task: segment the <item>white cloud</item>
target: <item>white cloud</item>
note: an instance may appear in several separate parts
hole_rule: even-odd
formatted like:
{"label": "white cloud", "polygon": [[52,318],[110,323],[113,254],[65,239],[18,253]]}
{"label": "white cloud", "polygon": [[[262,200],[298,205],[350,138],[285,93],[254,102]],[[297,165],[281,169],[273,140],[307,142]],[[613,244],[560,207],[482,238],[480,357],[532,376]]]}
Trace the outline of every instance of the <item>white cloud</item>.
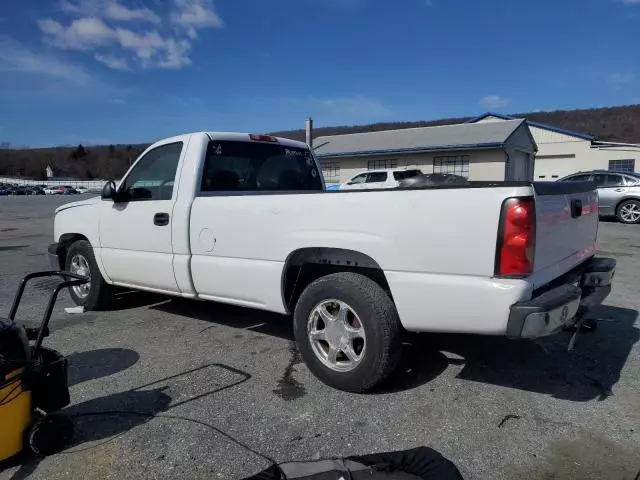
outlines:
{"label": "white cloud", "polygon": [[211,0],[175,0],[175,8],[171,15],[171,22],[179,28],[184,30],[191,40],[197,38],[197,30],[207,28],[223,28],[224,25],[221,19],[215,11]]}
{"label": "white cloud", "polygon": [[113,41],[113,30],[106,25],[103,21],[94,17],[75,19],[69,26],[65,27],[60,23],[50,18],[38,21],[38,25],[43,32],[48,35],[48,39],[51,44],[61,48],[73,50],[85,50],[108,44]]}
{"label": "white cloud", "polygon": [[130,30],[118,28],[116,31],[117,40],[122,48],[133,51],[142,62],[143,67],[150,67],[154,66],[162,68],[175,69],[191,65],[191,61],[188,55],[192,45],[186,40],[179,40],[172,38],[165,38],[161,36],[156,32],[150,32],[140,35]]}
{"label": "white cloud", "polygon": [[485,96],[481,99],[480,103],[484,108],[491,109],[500,109],[506,107],[511,102],[507,99],[503,98],[498,95],[493,94]]}
{"label": "white cloud", "polygon": [[[39,22],[40,29],[47,34],[49,42],[56,47],[72,50],[101,50],[101,47],[119,47],[134,54],[142,63],[145,68],[154,67],[172,69],[180,68],[191,65],[188,54],[191,49],[191,43],[186,40],[162,36],[156,31],[151,31],[140,34],[132,30],[123,28],[111,28],[99,19],[93,18],[82,18],[74,21],[66,27],[54,20],[48,19]],[[115,65],[124,65],[121,57],[119,62],[112,62],[117,57],[112,53],[98,53],[94,58],[108,66]]]}
{"label": "white cloud", "polygon": [[120,21],[145,21],[153,23],[160,23],[161,21],[160,17],[154,12],[148,8],[130,9],[120,3],[113,1],[107,3],[105,10],[105,16],[110,19]]}
{"label": "white cloud", "polygon": [[640,0],[622,0],[622,3],[626,5],[640,5]]}
{"label": "white cloud", "polygon": [[426,7],[430,7],[434,6],[434,4],[433,0],[424,0],[424,4]]}
{"label": "white cloud", "polygon": [[136,21],[156,23],[157,24],[161,22],[160,17],[152,10],[146,7],[138,8],[130,8],[115,0],[77,0],[77,4],[69,0],[60,0],[59,5],[60,10],[68,14],[103,18],[105,19],[124,22]]}
{"label": "white cloud", "polygon": [[[223,28],[223,22],[214,10],[212,0],[172,0],[172,6],[168,9],[163,29],[163,19],[153,10],[143,5],[138,5],[134,8],[124,5],[121,0],[58,0],[58,6],[61,11],[71,16],[70,23],[50,18],[38,20],[38,25],[45,36],[45,40],[51,45],[62,49],[93,52],[94,59],[111,68],[126,70],[130,65],[137,64],[144,68],[157,68],[176,69],[191,65],[189,54],[200,29],[211,28]],[[150,23],[154,25],[152,30],[143,27]],[[126,28],[121,22],[129,22]]]}
{"label": "white cloud", "polygon": [[95,54],[94,58],[108,67],[112,69],[121,70],[130,70],[127,60],[123,57],[117,57],[112,55],[104,54]]}
{"label": "white cloud", "polygon": [[40,76],[45,76],[68,81],[79,86],[87,85],[93,82],[94,78],[78,65],[72,64],[55,56],[45,53],[32,51],[23,45],[13,40],[6,38],[0,38],[0,71],[32,74]]}

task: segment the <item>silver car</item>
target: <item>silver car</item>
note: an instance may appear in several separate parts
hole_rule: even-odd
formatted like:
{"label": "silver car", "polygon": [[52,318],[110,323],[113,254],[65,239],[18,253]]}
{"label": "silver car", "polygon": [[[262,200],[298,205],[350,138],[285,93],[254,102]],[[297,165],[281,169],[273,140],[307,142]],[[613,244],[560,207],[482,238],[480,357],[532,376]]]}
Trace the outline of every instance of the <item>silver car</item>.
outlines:
{"label": "silver car", "polygon": [[623,172],[604,170],[596,170],[588,172],[581,172],[573,174],[558,180],[559,181],[594,181],[597,186],[599,198],[599,212],[601,217],[610,216],[615,216],[621,223],[634,224],[640,223],[640,174],[636,173]]}

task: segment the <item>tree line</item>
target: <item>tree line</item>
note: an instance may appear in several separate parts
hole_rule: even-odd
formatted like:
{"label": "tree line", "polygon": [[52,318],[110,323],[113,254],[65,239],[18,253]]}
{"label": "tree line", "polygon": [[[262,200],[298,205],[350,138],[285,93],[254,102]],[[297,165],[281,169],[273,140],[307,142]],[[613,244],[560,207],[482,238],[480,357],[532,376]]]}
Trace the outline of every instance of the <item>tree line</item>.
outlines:
{"label": "tree line", "polygon": [[19,177],[27,177],[45,181],[47,177],[47,166],[52,167],[55,177],[70,177],[82,180],[105,179],[118,179],[144,150],[148,145],[117,145],[64,147],[41,148],[35,149],[13,149],[5,144],[0,146],[0,176]]}
{"label": "tree line", "polygon": [[[40,148],[36,149],[20,148],[13,148],[8,144],[0,142],[0,176],[23,176],[46,180],[46,169],[48,165],[54,168],[55,176],[76,178],[80,180],[103,179],[118,179],[129,167],[148,145],[144,144],[132,145],[113,145]],[[640,105],[575,110],[563,110],[514,114],[512,116],[550,125],[572,131],[589,134],[603,141],[640,143]],[[325,127],[315,129],[314,136],[321,136],[345,134],[461,123],[467,121],[470,117],[444,119],[433,121],[405,122],[387,122],[368,125]],[[306,136],[303,129],[271,133],[283,137],[304,141]]]}

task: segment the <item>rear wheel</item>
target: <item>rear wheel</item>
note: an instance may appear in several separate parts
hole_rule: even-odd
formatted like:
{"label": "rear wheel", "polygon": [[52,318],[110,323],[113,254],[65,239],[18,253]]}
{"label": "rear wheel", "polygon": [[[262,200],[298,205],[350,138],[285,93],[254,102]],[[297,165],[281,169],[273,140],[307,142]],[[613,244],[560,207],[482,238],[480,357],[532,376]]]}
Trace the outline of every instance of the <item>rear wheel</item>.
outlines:
{"label": "rear wheel", "polygon": [[617,218],[621,223],[630,224],[635,224],[640,223],[640,201],[636,200],[624,200],[618,207],[616,213]]}
{"label": "rear wheel", "polygon": [[313,282],[305,289],[297,303],[294,315],[294,334],[301,354],[311,372],[327,385],[349,392],[365,392],[377,386],[391,374],[399,363],[401,352],[401,326],[395,306],[388,295],[377,283],[363,275],[345,272],[325,276]]}
{"label": "rear wheel", "polygon": [[66,448],[73,438],[74,429],[74,425],[70,418],[58,413],[38,416],[30,428],[27,433],[27,438],[28,444],[32,452],[39,456],[46,456],[58,453]]}
{"label": "rear wheel", "polygon": [[67,251],[65,265],[65,270],[83,276],[88,276],[91,281],[83,285],[71,287],[69,291],[72,298],[77,305],[83,306],[88,310],[100,310],[105,308],[112,297],[112,287],[106,283],[101,274],[97,265],[91,244],[85,240],[80,240],[73,243]]}

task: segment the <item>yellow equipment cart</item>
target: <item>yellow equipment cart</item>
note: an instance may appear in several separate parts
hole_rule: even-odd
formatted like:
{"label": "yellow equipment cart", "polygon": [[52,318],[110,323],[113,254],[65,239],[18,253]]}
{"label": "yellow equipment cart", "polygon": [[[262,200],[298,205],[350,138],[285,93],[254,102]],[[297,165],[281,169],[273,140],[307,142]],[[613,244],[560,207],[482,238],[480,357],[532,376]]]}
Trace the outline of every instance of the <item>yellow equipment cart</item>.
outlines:
{"label": "yellow equipment cart", "polygon": [[[49,333],[48,325],[59,293],[66,288],[87,283],[90,279],[67,272],[53,271],[31,273],[22,279],[12,305],[8,319],[0,318],[0,462],[17,455],[28,445],[35,454],[48,455],[62,450],[70,440],[73,433],[73,425],[70,419],[56,412],[70,404],[67,376],[67,361],[60,353],[42,346],[43,340]],[[59,277],[63,280],[57,284],[50,297],[40,325],[35,329],[15,324],[15,317],[27,282],[32,279],[42,277]]]}

